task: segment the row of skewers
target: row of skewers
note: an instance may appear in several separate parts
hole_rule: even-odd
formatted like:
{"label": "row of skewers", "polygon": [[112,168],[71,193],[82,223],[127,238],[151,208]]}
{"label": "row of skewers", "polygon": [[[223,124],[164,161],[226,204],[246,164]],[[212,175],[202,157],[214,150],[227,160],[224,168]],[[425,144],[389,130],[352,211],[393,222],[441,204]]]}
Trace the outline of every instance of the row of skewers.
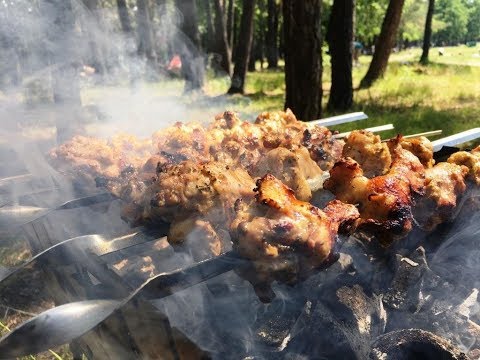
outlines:
{"label": "row of skewers", "polygon": [[[95,305],[103,312],[113,311],[140,294],[154,298],[202,281],[234,268],[257,286],[276,279],[293,283],[310,272],[335,260],[333,250],[338,233],[348,234],[361,232],[372,235],[384,248],[408,235],[415,224],[429,232],[443,222],[452,221],[457,211],[460,200],[467,198],[467,190],[474,190],[480,182],[480,149],[454,153],[446,162],[434,163],[433,150],[456,139],[429,142],[425,137],[409,138],[398,136],[385,142],[369,131],[352,131],[344,140],[324,127],[298,121],[291,112],[262,113],[255,123],[242,122],[231,111],[218,116],[210,126],[195,124],[178,124],[154,135],[152,141],[143,141],[130,137],[108,142],[97,139],[78,137],[54,150],[50,154],[53,165],[65,174],[85,183],[100,185],[125,202],[123,217],[132,224],[149,228],[169,224],[168,241],[178,246],[192,239],[208,250],[214,260],[199,261],[193,268],[153,277],[124,300],[98,304],[75,304],[80,310]],[[97,238],[85,242],[84,247],[105,242]],[[37,320],[45,321],[53,314],[45,312]],[[233,243],[233,252],[228,250],[229,243]],[[475,136],[475,129],[466,136]],[[247,268],[243,259],[249,259]]]}

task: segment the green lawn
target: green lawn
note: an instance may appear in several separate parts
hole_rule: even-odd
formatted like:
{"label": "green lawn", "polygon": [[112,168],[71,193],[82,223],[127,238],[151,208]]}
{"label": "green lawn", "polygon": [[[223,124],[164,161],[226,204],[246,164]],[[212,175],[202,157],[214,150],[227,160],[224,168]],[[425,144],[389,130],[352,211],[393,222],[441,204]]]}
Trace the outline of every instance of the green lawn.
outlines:
{"label": "green lawn", "polygon": [[[338,126],[336,129],[343,131],[389,123],[394,124],[396,130],[381,136],[392,136],[396,133],[409,134],[431,130],[442,129],[444,136],[480,125],[480,44],[473,48],[464,46],[444,48],[444,55],[440,56],[437,47],[431,50],[431,64],[425,67],[418,64],[421,49],[412,49],[393,54],[386,75],[369,89],[356,91],[354,95],[355,105],[352,111],[364,111],[369,115],[369,119],[357,123]],[[160,109],[151,110],[158,112],[153,126],[159,128],[172,121],[188,121],[192,120],[207,121],[216,114],[226,109],[238,111],[244,119],[254,119],[259,112],[283,109],[285,90],[283,68],[276,70],[260,69],[260,64],[256,64],[258,71],[247,75],[246,96],[225,96],[229,83],[228,78],[216,78],[210,75],[205,88],[206,96],[182,97],[183,84],[182,80],[171,80],[145,85],[140,89],[142,95],[137,97],[143,99],[148,94],[149,99],[140,104],[136,113],[149,110],[149,106],[167,100],[166,105]],[[83,95],[85,103],[96,103],[108,93],[111,98],[121,94],[125,95],[125,88],[85,88]],[[354,68],[354,85],[356,88],[367,69],[371,57],[362,55],[359,65]],[[330,84],[329,57],[325,55],[323,80],[324,96],[324,105],[327,101]],[[128,96],[132,109],[136,103],[135,96]],[[178,106],[183,111],[171,111]],[[334,115],[326,112],[324,116]]]}

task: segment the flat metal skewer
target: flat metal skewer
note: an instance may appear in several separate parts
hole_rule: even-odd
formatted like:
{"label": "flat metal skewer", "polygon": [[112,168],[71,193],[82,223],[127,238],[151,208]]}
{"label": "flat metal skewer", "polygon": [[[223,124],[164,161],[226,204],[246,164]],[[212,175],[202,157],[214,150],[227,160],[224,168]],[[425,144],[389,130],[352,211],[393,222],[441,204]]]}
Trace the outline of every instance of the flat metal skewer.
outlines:
{"label": "flat metal skewer", "polygon": [[453,146],[470,141],[476,139],[480,137],[480,128],[475,128],[465,131],[440,139],[431,142],[433,146],[433,151],[436,152],[440,150],[444,146]]}
{"label": "flat metal skewer", "polygon": [[97,194],[74,199],[66,202],[52,209],[32,206],[14,205],[12,206],[8,205],[0,207],[0,226],[13,227],[21,225],[25,225],[31,222],[37,221],[50,213],[54,211],[76,209],[76,208],[92,206],[93,205],[111,201],[118,198],[110,192],[103,192]]}
{"label": "flat metal skewer", "polygon": [[1,273],[0,280],[0,291],[7,279],[10,279],[24,270],[30,270],[35,263],[44,263],[50,260],[55,260],[63,263],[72,264],[79,261],[82,261],[80,256],[76,257],[70,257],[65,254],[75,254],[90,252],[98,256],[102,256],[140,244],[152,241],[166,240],[166,236],[160,237],[160,231],[154,233],[143,228],[139,228],[131,233],[112,238],[97,234],[85,235],[71,238],[54,245],[39,253],[18,267],[13,269],[7,269]]}
{"label": "flat metal skewer", "polygon": [[307,122],[307,124],[313,125],[324,126],[330,126],[335,125],[352,122],[360,120],[366,119],[369,117],[363,112],[355,112],[353,113],[345,114],[326,118],[322,119],[315,120]]}
{"label": "flat metal skewer", "polygon": [[149,279],[124,299],[94,300],[75,302],[59,306],[43,312],[22,324],[11,332],[0,339],[0,359],[6,359],[38,353],[69,342],[79,337],[92,329],[137,296],[147,299],[159,299],[190,287],[199,284],[228,271],[249,265],[249,261],[241,258],[233,251],[229,251],[218,256],[203,261],[186,268],[160,274]]}

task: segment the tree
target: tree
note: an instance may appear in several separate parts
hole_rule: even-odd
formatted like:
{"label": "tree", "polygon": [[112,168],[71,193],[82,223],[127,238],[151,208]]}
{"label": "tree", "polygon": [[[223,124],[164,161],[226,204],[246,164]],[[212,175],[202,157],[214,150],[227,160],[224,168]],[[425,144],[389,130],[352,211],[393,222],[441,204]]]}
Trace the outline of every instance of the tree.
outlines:
{"label": "tree", "polygon": [[215,14],[215,36],[216,44],[215,49],[221,57],[220,61],[220,65],[223,71],[230,76],[231,74],[231,54],[230,47],[228,42],[228,38],[226,25],[225,20],[224,11],[220,0],[214,0]]}
{"label": "tree", "polygon": [[204,7],[206,18],[206,41],[202,42],[204,47],[207,52],[211,52],[215,51],[215,33],[214,29],[213,20],[210,1],[204,1],[200,3],[202,3]]}
{"label": "tree", "polygon": [[380,32],[383,18],[388,4],[388,0],[378,0],[374,1],[368,0],[356,0],[356,26],[355,30],[356,36],[356,40],[361,42],[366,46],[370,46],[374,44],[374,41]]}
{"label": "tree", "polygon": [[425,13],[427,12],[428,4],[427,2],[415,0],[405,0],[397,36],[400,49],[407,46],[412,42],[420,41],[423,40],[425,20]]}
{"label": "tree", "polygon": [[230,88],[229,89],[227,94],[244,93],[245,78],[246,76],[253,36],[253,23],[255,4],[255,0],[243,0],[242,12],[239,37],[235,54],[235,65]]}
{"label": "tree", "polygon": [[466,35],[468,41],[473,41],[480,40],[480,0],[474,0],[468,2],[469,10],[469,17],[467,27],[467,37]]}
{"label": "tree", "polygon": [[458,43],[464,41],[467,33],[467,29],[469,14],[468,8],[463,0],[437,0],[435,7],[435,17],[440,23],[439,29],[433,35],[435,42],[443,43],[453,45]]}
{"label": "tree", "polygon": [[101,36],[100,31],[103,30],[103,26],[99,12],[99,0],[82,0],[88,10],[88,13],[84,20],[84,31],[88,34],[89,50],[89,56],[88,63],[95,68],[97,73],[103,74],[106,72],[106,68],[104,56],[104,49],[101,43]]}
{"label": "tree", "polygon": [[327,106],[328,110],[347,110],[352,106],[353,102],[352,69],[353,21],[353,17],[355,4],[355,0],[334,0],[330,16],[327,35],[327,39],[329,46],[329,50],[331,57],[331,74],[332,82],[329,99]]}
{"label": "tree", "polygon": [[382,25],[381,31],[376,43],[373,57],[368,70],[366,74],[360,83],[360,88],[368,88],[379,78],[385,73],[388,64],[388,60],[392,49],[395,43],[397,32],[401,17],[403,7],[405,0],[390,0]]}
{"label": "tree", "polygon": [[48,51],[48,55],[52,69],[52,87],[53,99],[56,106],[56,114],[57,140],[62,142],[67,139],[73,136],[75,122],[72,116],[81,106],[80,90],[78,77],[80,61],[80,57],[77,50],[82,47],[79,41],[81,40],[76,33],[75,26],[75,16],[72,4],[70,0],[45,0],[43,4],[43,13],[50,25],[45,36],[49,44]]}
{"label": "tree", "polygon": [[466,37],[468,41],[473,41],[480,40],[480,0],[473,0],[468,2],[469,13],[469,17],[467,27],[467,35]]}
{"label": "tree", "polygon": [[149,77],[153,74],[152,70],[156,68],[157,59],[156,58],[156,52],[154,48],[153,34],[150,15],[147,0],[137,0],[137,42],[138,46],[137,51],[138,55],[143,56],[147,59],[147,64],[149,68]]}
{"label": "tree", "polygon": [[226,25],[227,33],[227,37],[230,50],[231,49],[233,48],[234,22],[234,13],[235,11],[234,0],[228,0],[227,17]]}
{"label": "tree", "polygon": [[429,2],[426,19],[425,24],[422,53],[420,60],[420,64],[428,64],[429,60],[429,51],[431,42],[432,30],[432,21],[434,12],[435,4],[435,0],[429,0]]}
{"label": "tree", "polygon": [[266,45],[266,51],[268,66],[268,68],[278,68],[278,35],[279,17],[280,9],[279,5],[276,0],[268,0],[268,13],[267,22]]}
{"label": "tree", "polygon": [[285,51],[285,71],[286,95],[285,108],[290,108],[301,120],[311,120],[319,118],[321,114],[322,86],[322,61],[321,48],[322,44],[321,33],[321,18],[322,0],[306,0],[302,1],[292,0],[283,0],[284,37]]}
{"label": "tree", "polygon": [[204,84],[205,68],[203,55],[200,50],[200,41],[198,29],[196,2],[195,0],[176,0],[176,7],[183,16],[183,21],[180,25],[181,33],[178,33],[178,39],[176,43],[177,48],[176,51],[180,55],[182,62],[182,72],[185,79],[185,84],[184,91],[188,92],[202,89]]}
{"label": "tree", "polygon": [[122,30],[125,34],[129,34],[131,33],[133,28],[132,27],[130,18],[127,7],[126,0],[117,0],[117,8]]}

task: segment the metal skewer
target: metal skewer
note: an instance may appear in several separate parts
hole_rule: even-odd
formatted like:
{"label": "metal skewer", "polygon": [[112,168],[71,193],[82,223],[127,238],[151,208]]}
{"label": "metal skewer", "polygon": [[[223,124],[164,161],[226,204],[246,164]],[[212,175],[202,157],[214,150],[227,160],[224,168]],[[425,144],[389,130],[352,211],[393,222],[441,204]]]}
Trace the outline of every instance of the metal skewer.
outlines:
{"label": "metal skewer", "polygon": [[369,117],[363,112],[354,112],[356,113],[352,113],[335,116],[322,119],[315,120],[308,122],[308,124],[322,126],[330,126],[335,125],[352,122],[360,120],[366,119]]}
{"label": "metal skewer", "polygon": [[143,228],[139,228],[128,234],[112,238],[103,235],[95,234],[79,236],[64,241],[54,245],[39,253],[17,268],[5,270],[0,277],[0,290],[8,280],[25,270],[31,271],[35,264],[40,263],[45,263],[53,260],[68,265],[82,261],[82,256],[68,256],[68,254],[72,254],[76,255],[88,252],[98,256],[102,256],[137,245],[151,241],[158,240],[166,240],[165,236],[161,237],[158,235],[163,235],[161,231],[152,232]]}
{"label": "metal skewer", "polygon": [[82,207],[86,207],[105,202],[109,202],[118,198],[111,193],[106,192],[96,194],[75,199],[66,202],[52,209],[30,206],[15,205],[11,206],[4,206],[0,207],[0,225],[4,225],[7,227],[14,227],[20,225],[24,225],[38,220],[44,217],[53,211],[64,210],[69,210]]}
{"label": "metal skewer", "polygon": [[431,142],[433,146],[433,151],[436,152],[440,150],[444,146],[452,146],[456,145],[476,139],[480,137],[480,128],[476,128],[465,131],[440,139]]}
{"label": "metal skewer", "polygon": [[0,359],[5,359],[33,354],[67,343],[79,337],[95,327],[134,298],[141,296],[145,299],[159,299],[203,282],[231,270],[249,265],[248,261],[240,258],[232,250],[218,256],[195,264],[190,267],[160,274],[149,279],[131,293],[128,297],[121,299],[83,301],[71,303],[53,308],[38,315],[24,323],[0,339]]}

